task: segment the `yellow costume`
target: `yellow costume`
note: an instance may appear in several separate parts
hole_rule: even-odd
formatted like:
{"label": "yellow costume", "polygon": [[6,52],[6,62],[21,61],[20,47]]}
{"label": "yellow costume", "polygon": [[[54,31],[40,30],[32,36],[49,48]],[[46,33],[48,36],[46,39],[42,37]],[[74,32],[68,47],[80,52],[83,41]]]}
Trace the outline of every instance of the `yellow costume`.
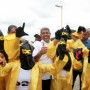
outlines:
{"label": "yellow costume", "polygon": [[82,84],[82,90],[90,90],[88,89],[87,89],[89,85],[88,86],[88,82],[90,75],[88,70],[89,70],[88,57],[89,50],[87,48],[84,44],[83,45],[80,39],[76,40],[78,41],[70,40],[68,40],[67,43],[67,48],[71,51],[74,49],[78,48],[82,48],[83,56],[84,59],[83,64],[83,70],[81,78]]}
{"label": "yellow costume", "polygon": [[[63,66],[65,66],[66,62],[67,62],[68,58],[66,55],[63,60],[58,60],[58,57],[57,60],[56,59],[55,63],[46,65],[44,65],[40,62],[37,62],[33,68],[31,69],[31,73],[30,77],[31,75],[30,86],[30,90],[42,90],[42,80],[41,79],[42,73],[52,74],[55,78],[58,78],[57,75],[58,72],[62,70]],[[8,74],[8,77],[6,86],[6,90],[16,90],[16,85],[20,69],[20,61],[18,60],[14,61],[16,62],[11,62],[5,65],[7,66],[3,67],[0,67],[1,72],[0,70],[0,76],[4,76]]]}
{"label": "yellow costume", "polygon": [[[20,55],[19,52],[20,52],[19,49],[19,40],[21,40],[14,35],[16,34],[12,34],[5,37],[5,42],[4,44],[5,50],[9,57],[8,57],[9,59],[9,63],[2,69],[0,69],[0,72],[2,76],[3,76],[7,75],[8,79],[7,77],[6,90],[16,90],[16,84],[20,68],[19,55]],[[41,77],[43,72],[44,73],[50,74],[51,73],[54,77],[58,76],[56,74],[58,73],[58,69],[60,72],[65,65],[68,59],[67,55],[66,57],[65,55],[64,60],[61,61],[57,59],[53,65],[47,65],[49,66],[43,65],[39,64],[41,63],[36,63],[36,65],[32,68],[31,73],[31,79],[30,86],[30,90],[42,90],[41,85],[42,85],[41,82],[42,84],[41,80],[42,82]],[[59,61],[61,63],[56,63]],[[54,68],[53,66],[54,64]]]}
{"label": "yellow costume", "polygon": [[[3,36],[4,42],[4,48],[6,53],[7,53],[9,61],[7,62],[12,62],[19,59],[19,54],[20,56],[19,49],[19,42],[20,38],[17,38],[15,34],[16,33],[12,34],[9,34],[4,37]],[[0,90],[6,90],[4,89],[5,87],[5,82],[7,81],[7,77],[9,76],[4,77],[6,78],[2,77],[4,78],[0,77]]]}
{"label": "yellow costume", "polygon": [[[72,68],[76,69],[77,70],[81,68],[82,66],[82,65],[81,61],[74,60],[76,59],[73,57],[73,53],[71,52],[69,52],[71,59],[71,67],[70,71],[65,71],[66,75],[63,79],[61,76],[60,76],[63,70],[63,68],[60,70],[58,70],[58,67],[57,70],[59,72],[55,72],[57,73],[56,78],[51,81],[51,90],[63,90],[63,88],[66,90],[72,90],[72,79],[73,81],[72,72]],[[52,41],[48,46],[47,56],[52,59],[53,59],[54,63],[58,60],[60,59],[56,57],[56,49],[59,43],[59,42],[55,45],[54,46],[54,41]],[[67,63],[68,61],[68,59],[64,59],[66,60]]]}
{"label": "yellow costume", "polygon": [[[84,56],[84,58],[83,71],[81,79],[82,81],[82,90],[90,90],[90,63],[88,63],[88,58],[89,52],[84,52],[83,58]],[[89,59],[90,59],[90,58],[89,57]]]}
{"label": "yellow costume", "polygon": [[4,37],[4,48],[6,53],[7,53],[9,61],[10,62],[14,61],[19,59],[20,52],[19,47],[20,38],[17,38],[15,34],[14,32],[14,34],[10,34]]}

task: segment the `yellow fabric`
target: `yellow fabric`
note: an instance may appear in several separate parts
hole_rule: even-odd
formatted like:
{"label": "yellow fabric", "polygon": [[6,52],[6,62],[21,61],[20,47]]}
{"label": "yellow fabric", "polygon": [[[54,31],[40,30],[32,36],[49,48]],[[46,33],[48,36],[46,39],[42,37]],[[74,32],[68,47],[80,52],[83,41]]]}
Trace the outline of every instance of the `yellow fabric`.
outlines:
{"label": "yellow fabric", "polygon": [[83,50],[83,52],[88,52],[88,50],[86,46],[82,43],[80,39],[79,39],[75,41],[72,39],[71,40],[67,40],[67,49],[69,49],[69,51],[73,51],[73,49],[82,48]]}
{"label": "yellow fabric", "polygon": [[[55,77],[57,73],[61,70],[62,70],[63,66],[65,66],[66,63],[68,58],[66,55],[64,58],[64,60],[60,61],[60,59],[59,61],[57,57],[57,61],[56,59],[55,63],[46,65],[44,65],[40,62],[37,62],[33,68],[32,67],[31,74],[30,89],[31,90],[42,90],[42,82],[41,78],[42,80],[41,76],[42,78],[42,73],[46,73],[51,74]],[[6,90],[16,90],[16,85],[17,81],[20,68],[20,63],[18,59],[17,61],[8,63],[5,67],[1,68],[3,67],[0,67],[0,76],[4,76],[8,74],[7,85],[6,86]]]}
{"label": "yellow fabric", "polygon": [[[72,71],[73,61],[71,61],[72,65],[70,71],[66,73],[66,79],[68,84],[72,84]],[[61,72],[58,72],[57,76],[59,80]],[[73,57],[71,52],[70,51],[71,60],[73,60]],[[68,62],[68,57],[67,60]],[[65,58],[65,60],[66,60],[66,59]]]}
{"label": "yellow fabric", "polygon": [[74,62],[73,69],[76,70],[80,70],[82,68],[82,64],[81,61],[79,61],[75,60]]}
{"label": "yellow fabric", "polygon": [[55,78],[59,79],[58,78],[57,75],[63,68],[66,64],[68,60],[68,56],[67,58],[66,54],[63,60],[59,60],[59,58],[58,56],[53,64],[49,64],[47,65],[41,64],[40,67],[42,69],[40,69],[42,73],[52,74],[54,77]]}
{"label": "yellow fabric", "polygon": [[[7,87],[5,86],[6,85],[6,77],[0,77],[0,90],[5,90],[5,87]],[[0,71],[3,70],[0,68]],[[1,57],[0,57],[1,58]],[[1,66],[0,67],[1,67]]]}
{"label": "yellow fabric", "polygon": [[[73,68],[76,68],[77,70],[80,69],[82,67],[82,65],[80,61],[78,61],[74,57],[72,52],[69,52],[71,58],[72,65],[70,71],[68,72],[68,71],[66,71],[66,78],[63,78],[59,76],[61,75],[61,70],[63,70],[63,67],[66,65],[66,63],[68,61],[68,57],[64,57],[63,61],[65,60],[65,63],[61,61],[61,63],[59,63],[59,66],[57,62],[57,65],[56,65],[56,73],[57,73],[55,79],[51,81],[52,83],[51,83],[51,90],[62,90],[62,89],[59,89],[63,87],[64,89],[63,90],[65,89],[65,90],[71,90],[71,87],[72,87],[72,81],[73,81],[72,73],[73,73],[72,70]],[[67,88],[66,88],[63,86],[63,81],[62,80],[64,80],[64,81],[66,84],[65,85],[68,85]],[[56,59],[59,60],[59,58]],[[55,61],[56,61],[56,60]],[[55,62],[54,62],[55,63]],[[64,64],[63,64],[64,63]],[[58,66],[57,65],[58,65]],[[63,65],[63,66],[62,66]],[[61,67],[61,68],[60,68]]]}
{"label": "yellow fabric", "polygon": [[51,86],[50,90],[72,90],[72,86],[66,82],[66,78],[60,78],[59,80],[55,79],[52,80],[51,83],[52,86]]}
{"label": "yellow fabric", "polygon": [[[58,46],[58,44],[56,46],[54,45],[54,41],[52,41],[49,44],[47,49],[47,53],[46,53],[47,57],[49,57],[50,58],[53,59],[56,53],[56,47]],[[58,43],[59,43],[59,42]]]}
{"label": "yellow fabric", "polygon": [[[17,38],[16,39],[15,33],[13,34],[9,34],[4,37],[0,37],[1,40],[5,39],[4,40],[4,48],[8,56],[9,62],[11,62],[17,60],[18,60],[19,56],[19,40],[21,39]],[[2,87],[6,87],[6,85],[5,85],[9,76],[4,77],[6,78],[2,77],[4,78],[1,77],[0,80],[1,84],[0,82],[0,90],[2,90],[5,88],[2,89]],[[0,71],[1,71],[1,70],[0,69]]]}
{"label": "yellow fabric", "polygon": [[5,90],[5,77],[0,77],[0,90]]}
{"label": "yellow fabric", "polygon": [[83,33],[80,33],[74,32],[73,31],[72,36],[78,37],[76,38],[82,39],[82,37]]}
{"label": "yellow fabric", "polygon": [[76,32],[74,32],[73,31],[72,36],[78,37],[78,39],[80,35]]}
{"label": "yellow fabric", "polygon": [[[4,69],[0,72],[1,76],[4,76],[8,74],[9,72],[9,76],[7,81],[6,90],[16,90],[16,85],[17,81],[20,68],[20,62],[18,61],[14,61],[16,62],[12,62],[8,64],[3,68],[1,69]],[[38,64],[36,64],[33,68],[31,72],[31,79],[30,86],[30,90],[41,90],[40,88],[42,87],[38,85],[39,86],[37,89],[37,84],[39,84],[38,81],[39,83],[38,77],[39,79],[39,71]],[[1,73],[2,73],[2,74],[1,75]],[[40,89],[38,89],[38,88],[39,88]]]}
{"label": "yellow fabric", "polygon": [[[84,59],[83,71],[81,79],[82,81],[82,90],[89,90],[88,88],[90,87],[90,64],[88,64],[88,58],[86,56],[86,59]],[[86,88],[87,88],[88,89],[86,89]]]}
{"label": "yellow fabric", "polygon": [[19,44],[20,38],[18,38],[15,36],[15,32],[14,34],[8,34],[8,35],[4,37],[4,48],[8,56],[9,60],[9,62],[15,61],[15,60],[19,59],[20,52],[19,49]]}
{"label": "yellow fabric", "polygon": [[87,66],[86,73],[85,77],[86,75],[86,80],[88,85],[90,86],[90,64],[88,62]]}
{"label": "yellow fabric", "polygon": [[[76,61],[74,57],[72,52],[70,52],[71,61],[72,61],[72,67],[71,67],[71,70],[69,72],[66,72],[66,82],[67,82],[67,84],[72,85],[72,80],[73,80],[73,77],[72,77],[72,68],[75,68],[76,70],[79,70],[82,67],[82,64],[81,61],[77,61],[77,60]],[[51,42],[48,46],[47,55],[49,58],[54,59],[54,63],[57,62],[59,59],[58,57],[56,57],[56,49],[59,43],[59,42],[56,45],[54,45],[54,41]],[[83,48],[83,46],[80,40],[78,40],[76,42],[74,40],[70,40],[69,42],[67,42],[67,45],[70,51],[72,51],[74,48],[77,48],[79,44],[79,41]],[[67,59],[64,57],[65,59],[62,60],[66,60],[66,62],[64,64],[62,64],[63,62],[60,65],[58,65],[58,62],[57,65],[56,65],[57,67],[56,67],[56,72],[57,73],[56,76],[54,77],[55,79],[60,80],[60,74],[61,74],[61,71],[66,64],[66,62],[68,61],[68,58]],[[56,83],[56,81],[55,81],[55,85],[53,86],[53,84],[51,84],[51,88],[55,86],[55,88],[56,88],[56,86],[57,86],[58,82]],[[59,88],[58,86],[57,88]],[[59,89],[57,89],[57,90],[59,90]],[[56,90],[56,89],[53,89]],[[77,46],[76,46],[77,45]],[[58,66],[57,65],[58,65]],[[61,67],[61,68],[60,68]],[[53,81],[54,82],[54,81]]]}
{"label": "yellow fabric", "polygon": [[[72,40],[67,41],[67,47],[71,52],[73,49],[82,48],[83,55],[84,59],[83,70],[81,78],[82,82],[82,89],[85,89],[87,86],[88,85],[87,82],[87,76],[86,78],[87,71],[86,73],[87,69],[88,57],[87,59],[89,51],[87,48],[86,46],[85,48],[85,46],[81,41],[79,38],[77,41],[75,41],[71,39]],[[75,70],[75,67],[74,68]],[[87,90],[88,89],[86,89],[86,90]]]}

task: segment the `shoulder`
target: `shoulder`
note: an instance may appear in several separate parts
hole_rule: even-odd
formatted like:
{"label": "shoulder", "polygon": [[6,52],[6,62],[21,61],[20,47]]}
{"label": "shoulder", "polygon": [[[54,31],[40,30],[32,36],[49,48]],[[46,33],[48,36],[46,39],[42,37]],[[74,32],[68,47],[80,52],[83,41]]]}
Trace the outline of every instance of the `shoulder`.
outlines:
{"label": "shoulder", "polygon": [[90,38],[88,38],[87,42],[89,42],[90,44]]}
{"label": "shoulder", "polygon": [[13,34],[9,34],[4,37],[4,39],[9,40],[15,39],[16,38],[15,33]]}
{"label": "shoulder", "polygon": [[33,44],[34,48],[36,46],[41,46],[43,44],[39,41],[35,41]]}

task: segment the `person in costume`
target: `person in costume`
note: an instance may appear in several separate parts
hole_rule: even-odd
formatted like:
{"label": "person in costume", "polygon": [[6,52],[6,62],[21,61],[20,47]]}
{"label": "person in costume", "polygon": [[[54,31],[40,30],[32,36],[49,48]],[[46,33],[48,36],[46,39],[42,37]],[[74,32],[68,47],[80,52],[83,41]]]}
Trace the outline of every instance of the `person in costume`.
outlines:
{"label": "person in costume", "polygon": [[[48,47],[47,56],[52,59],[53,59],[55,63],[56,59],[56,56],[59,56],[61,58],[62,57],[63,59],[65,53],[68,57],[68,59],[66,65],[61,69],[63,70],[59,71],[57,75],[58,79],[53,79],[51,85],[51,90],[72,90],[72,79],[73,81],[72,72],[73,68],[78,70],[79,68],[80,70],[80,67],[76,67],[78,68],[74,67],[74,66],[77,61],[76,59],[75,61],[73,53],[66,49],[67,45],[67,39],[69,34],[71,34],[71,30],[70,30],[69,26],[66,26],[65,30],[64,28],[63,28],[59,30],[58,29],[55,33],[55,37],[54,41],[51,42]],[[61,49],[59,43],[62,37],[63,38],[64,38],[66,45],[64,44]],[[82,68],[82,64],[80,60],[80,59],[77,59],[79,60],[79,64]]]}
{"label": "person in costume", "polygon": [[80,89],[85,90],[90,90],[90,81],[89,83],[90,79],[89,80],[90,76],[90,72],[89,74],[90,68],[90,51],[89,38],[89,30],[85,29],[87,30],[83,32],[82,39],[83,44],[87,47],[88,51],[89,51],[88,54],[84,54],[83,57],[84,59],[83,64],[82,77],[81,75],[82,84],[82,88]]}
{"label": "person in costume", "polygon": [[[2,32],[1,31],[0,29],[0,57],[6,61],[4,62],[8,62],[8,57],[4,49],[4,36]],[[0,77],[0,90],[5,90],[5,77]]]}
{"label": "person in costume", "polygon": [[[62,69],[65,65],[68,60],[68,54],[65,53],[61,54],[61,53],[57,51],[57,58],[56,56],[57,60],[56,59],[55,63],[46,65],[41,63],[42,62],[37,62],[35,65],[35,63],[32,56],[32,50],[30,44],[29,45],[28,41],[24,40],[26,41],[21,41],[22,44],[20,46],[20,60],[21,61],[17,60],[13,62],[7,63],[5,67],[2,68],[1,66],[2,71],[1,69],[0,74],[0,76],[3,76],[9,73],[10,74],[8,78],[7,83],[6,90],[42,90],[42,81],[41,79],[42,73],[52,74],[54,77],[58,79],[57,75],[59,71],[63,70]],[[65,42],[61,41],[59,47],[60,48],[64,47],[65,46]],[[3,62],[3,61],[1,58],[0,61],[1,61]],[[63,55],[64,55],[64,57],[60,57]],[[4,64],[2,63],[0,63],[2,65]]]}
{"label": "person in costume", "polygon": [[[82,50],[86,49],[88,53],[87,47],[85,47],[85,45],[81,42],[83,41],[81,41],[83,37],[83,33],[86,31],[85,27],[81,26],[79,26],[77,32],[76,32],[72,34],[72,38],[71,43],[73,43],[71,47],[76,47],[74,46],[78,40],[79,45],[78,43],[78,47],[77,46],[76,44],[77,49],[78,48],[81,47],[83,46],[84,49]],[[80,90],[81,90],[81,85],[82,81],[81,83],[81,78],[83,67],[79,70],[73,70],[73,86],[71,87],[74,87],[74,83],[76,79],[76,78],[79,74],[79,76],[80,80],[79,78],[80,82]],[[82,58],[82,65],[84,62],[84,58]],[[81,44],[81,45],[80,46],[80,44]]]}

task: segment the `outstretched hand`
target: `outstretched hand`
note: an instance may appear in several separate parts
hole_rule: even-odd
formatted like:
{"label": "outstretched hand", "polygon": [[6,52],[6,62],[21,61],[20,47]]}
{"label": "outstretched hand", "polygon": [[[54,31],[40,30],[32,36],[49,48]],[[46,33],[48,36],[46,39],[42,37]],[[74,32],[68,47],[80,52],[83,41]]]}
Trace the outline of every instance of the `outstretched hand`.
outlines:
{"label": "outstretched hand", "polygon": [[21,28],[21,26],[16,29],[16,37],[21,37],[25,35],[29,35],[28,34],[24,32],[25,22],[24,22],[22,26]]}

